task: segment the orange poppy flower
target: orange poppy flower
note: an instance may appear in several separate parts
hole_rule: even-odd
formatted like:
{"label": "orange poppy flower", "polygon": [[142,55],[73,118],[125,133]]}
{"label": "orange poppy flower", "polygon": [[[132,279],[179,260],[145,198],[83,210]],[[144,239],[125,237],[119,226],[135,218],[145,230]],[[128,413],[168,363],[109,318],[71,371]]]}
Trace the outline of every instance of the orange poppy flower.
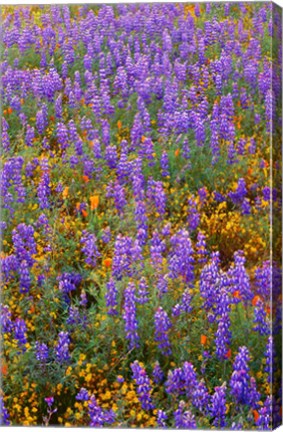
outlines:
{"label": "orange poppy flower", "polygon": [[103,262],[104,266],[105,264],[105,267],[109,268],[110,266],[111,268],[112,260],[111,258],[106,258]]}
{"label": "orange poppy flower", "polygon": [[86,210],[82,209],[81,211],[83,216],[86,217],[88,216],[88,214]]}
{"label": "orange poppy flower", "polygon": [[7,375],[8,369],[7,365],[5,364],[3,364],[1,369],[2,371],[2,375]]}
{"label": "orange poppy flower", "polygon": [[62,193],[63,199],[66,199],[68,197],[69,191],[69,187],[65,187],[65,188]]}
{"label": "orange poppy flower", "polygon": [[252,305],[255,306],[257,305],[258,301],[262,300],[261,299],[260,296],[256,295],[256,297],[255,295],[252,301]]}
{"label": "orange poppy flower", "polygon": [[30,308],[30,313],[33,313],[31,314],[35,313],[35,307],[33,304]]}
{"label": "orange poppy flower", "polygon": [[89,177],[87,175],[83,175],[83,177],[82,177],[84,182],[87,183],[89,182]]}
{"label": "orange poppy flower", "polygon": [[99,202],[99,196],[97,195],[93,195],[95,196],[91,196],[90,199],[90,207],[92,211],[96,209],[97,209]]}
{"label": "orange poppy flower", "polygon": [[253,411],[254,421],[257,422],[259,418],[259,414],[258,411],[254,410]]}
{"label": "orange poppy flower", "polygon": [[175,152],[175,156],[178,157],[180,152],[180,149],[176,149]]}
{"label": "orange poppy flower", "polygon": [[202,334],[200,340],[201,344],[204,345],[206,344],[207,340],[207,336]]}
{"label": "orange poppy flower", "polygon": [[122,127],[122,123],[119,119],[117,122],[117,127],[119,131]]}
{"label": "orange poppy flower", "polygon": [[225,354],[226,358],[231,358],[232,353],[231,349],[229,349],[226,354],[226,356]]}

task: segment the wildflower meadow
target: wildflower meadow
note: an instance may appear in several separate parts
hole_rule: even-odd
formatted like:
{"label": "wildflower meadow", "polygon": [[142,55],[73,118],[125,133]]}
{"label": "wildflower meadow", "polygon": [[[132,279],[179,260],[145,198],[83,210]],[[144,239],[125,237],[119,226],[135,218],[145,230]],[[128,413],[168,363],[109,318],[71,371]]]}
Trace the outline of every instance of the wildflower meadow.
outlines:
{"label": "wildflower meadow", "polygon": [[282,24],[280,8],[271,2],[167,3],[2,6],[1,79],[2,124],[1,183],[1,380],[0,405],[2,425],[197,429],[271,429],[281,424],[281,318],[281,100]]}

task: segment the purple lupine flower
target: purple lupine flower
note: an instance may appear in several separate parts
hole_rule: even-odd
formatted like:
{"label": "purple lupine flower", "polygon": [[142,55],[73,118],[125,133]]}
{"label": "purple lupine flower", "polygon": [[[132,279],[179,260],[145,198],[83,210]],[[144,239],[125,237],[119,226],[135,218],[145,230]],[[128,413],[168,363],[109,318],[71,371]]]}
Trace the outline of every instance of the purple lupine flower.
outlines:
{"label": "purple lupine flower", "polygon": [[36,127],[39,134],[43,134],[46,126],[46,123],[42,110],[39,110],[36,115]]}
{"label": "purple lupine flower", "polygon": [[27,125],[27,128],[25,138],[25,142],[27,146],[31,146],[33,145],[33,141],[35,137],[35,134],[34,127],[32,127],[29,125]]}
{"label": "purple lupine flower", "polygon": [[171,223],[168,223],[162,228],[161,233],[163,236],[169,236],[171,231]]}
{"label": "purple lupine flower", "polygon": [[193,128],[195,133],[195,137],[197,144],[197,146],[202,147],[203,147],[205,142],[206,136],[205,127],[205,123],[200,114],[196,112],[194,112],[193,115]]}
{"label": "purple lupine flower", "polygon": [[35,346],[36,352],[36,358],[39,362],[44,363],[46,363],[48,359],[49,355],[49,351],[48,347],[45,343],[41,343],[37,341],[36,342]]}
{"label": "purple lupine flower", "polygon": [[161,215],[164,215],[166,210],[166,201],[167,199],[166,194],[164,191],[163,186],[161,181],[152,181],[153,191],[152,195],[150,192],[150,197],[152,196],[153,201],[154,201],[156,208],[157,212]]}
{"label": "purple lupine flower", "polygon": [[19,267],[20,283],[20,292],[22,293],[28,293],[31,285],[31,278],[28,264],[26,260],[24,260],[20,263]]}
{"label": "purple lupine flower", "polygon": [[190,149],[188,141],[185,139],[182,144],[182,156],[187,160],[189,160],[191,156],[191,149]]}
{"label": "purple lupine flower", "polygon": [[192,364],[188,362],[184,362],[183,367],[183,373],[184,387],[186,394],[187,398],[191,398],[195,389],[196,389],[197,385],[198,385],[196,373]]}
{"label": "purple lupine flower", "polygon": [[246,183],[244,179],[242,178],[241,177],[238,181],[238,185],[236,191],[234,192],[229,192],[228,195],[234,204],[241,204],[246,196],[247,192]]}
{"label": "purple lupine flower", "polygon": [[193,197],[188,199],[188,207],[189,205],[188,214],[188,223],[190,230],[194,230],[197,229],[198,226],[200,221],[200,215],[197,209],[197,205],[196,201]]}
{"label": "purple lupine flower", "polygon": [[269,89],[266,93],[264,103],[265,101],[265,109],[266,125],[266,129],[267,133],[270,133],[272,130],[273,123],[275,116],[275,101],[274,103],[275,98],[273,90]]}
{"label": "purple lupine flower", "polygon": [[198,195],[201,203],[202,205],[205,201],[207,197],[208,193],[206,187],[203,187],[198,190]]}
{"label": "purple lupine flower", "polygon": [[114,184],[110,183],[107,188],[106,197],[109,198],[113,198],[114,200],[115,206],[119,214],[122,215],[123,213],[124,208],[127,203],[127,201],[125,195],[125,190],[123,186],[121,185],[116,181]]}
{"label": "purple lupine flower", "polygon": [[159,428],[167,428],[166,421],[168,418],[168,417],[165,411],[159,409],[157,413],[157,423]]}
{"label": "purple lupine flower", "polygon": [[192,394],[192,403],[197,409],[203,413],[207,412],[210,400],[210,396],[203,380],[198,383],[196,383],[195,388]]}
{"label": "purple lupine flower", "polygon": [[10,138],[8,132],[6,130],[2,130],[2,143],[4,151],[7,152],[10,150]]}
{"label": "purple lupine flower", "polygon": [[[215,314],[216,313],[217,317],[216,320],[218,323],[218,327],[215,336],[216,353],[219,359],[225,359],[228,350],[228,346],[229,346],[231,342],[232,334],[230,330],[230,315],[229,317],[230,311],[231,301],[229,296],[224,287],[220,290]],[[224,276],[221,282],[225,285],[225,280]]]}
{"label": "purple lupine flower", "polygon": [[268,339],[265,351],[265,355],[266,363],[264,370],[268,375],[267,379],[269,383],[271,382],[272,374],[272,362],[274,357],[273,348],[273,338],[271,334]]}
{"label": "purple lupine flower", "polygon": [[77,287],[81,281],[81,277],[79,274],[75,273],[68,273],[66,272],[59,276],[58,276],[57,280],[59,281],[59,288],[64,294],[68,294],[72,291],[75,291]]}
{"label": "purple lupine flower", "polygon": [[128,160],[128,153],[126,148],[125,150],[121,152],[120,158],[117,167],[117,175],[118,179],[121,183],[125,183],[126,180],[130,174],[130,163]]}
{"label": "purple lupine flower", "polygon": [[142,170],[142,160],[138,157],[136,160],[132,162],[131,166],[132,170],[131,181],[132,179],[132,184],[133,194],[136,200],[143,200],[145,194],[144,190],[145,182],[144,176]]}
{"label": "purple lupine flower", "polygon": [[245,198],[242,203],[241,206],[242,210],[242,214],[245,215],[250,215],[251,213],[251,206],[249,200],[246,198]]}
{"label": "purple lupine flower", "polygon": [[173,370],[169,370],[167,380],[165,383],[165,388],[167,393],[170,394],[176,394],[174,395],[184,394],[184,373],[182,368],[177,368]]}
{"label": "purple lupine flower", "polygon": [[169,168],[169,162],[168,155],[164,150],[161,156],[160,162],[161,170],[162,170],[161,173],[162,176],[165,177],[170,175]]}
{"label": "purple lupine flower", "polygon": [[58,337],[58,341],[56,345],[56,356],[57,360],[61,363],[68,361],[71,358],[69,350],[70,339],[69,334],[68,332],[63,332],[63,331],[59,333]]}
{"label": "purple lupine flower", "polygon": [[237,403],[245,404],[250,406],[254,406],[259,399],[260,395],[256,392],[255,383],[250,379],[248,362],[250,361],[249,350],[244,346],[239,348],[239,352],[236,357],[233,366],[233,372],[230,380],[231,394],[235,399]]}
{"label": "purple lupine flower", "polygon": [[[151,161],[154,159],[153,154],[154,150],[154,146],[152,141],[150,138],[146,138],[146,139],[141,141],[140,148],[140,149],[138,152],[139,155],[145,159]],[[148,166],[154,166],[154,162],[149,162]],[[150,118],[148,123],[149,125],[150,128]]]}
{"label": "purple lupine flower", "polygon": [[237,423],[233,422],[231,426],[231,430],[243,430],[243,424],[240,422]]}
{"label": "purple lupine flower", "polygon": [[68,310],[68,316],[66,320],[66,322],[67,324],[72,326],[77,325],[84,323],[84,322],[86,318],[85,316],[82,317],[80,313],[79,308],[75,306],[70,306]]}
{"label": "purple lupine flower", "polygon": [[58,94],[60,95],[56,98],[55,103],[55,114],[56,118],[61,119],[63,114],[62,103],[62,94]]}
{"label": "purple lupine flower", "polygon": [[192,414],[189,410],[185,411],[186,404],[184,401],[180,401],[178,408],[175,412],[174,410],[175,427],[178,429],[196,429],[196,422],[194,417]]}
{"label": "purple lupine flower", "polygon": [[82,387],[79,392],[76,396],[76,400],[84,401],[88,401],[90,398],[90,396],[88,390],[83,387]]}
{"label": "purple lupine flower", "polygon": [[172,326],[172,324],[166,312],[167,311],[164,311],[162,307],[159,307],[156,312],[154,316],[155,318],[155,341],[158,342],[158,346],[162,353],[166,356],[168,356],[172,354],[171,346],[168,335],[168,332]]}
{"label": "purple lupine flower", "polygon": [[131,275],[130,269],[132,261],[131,257],[132,239],[129,237],[118,234],[114,246],[114,252],[112,264],[112,272],[113,276],[119,280],[125,275]]}
{"label": "purple lupine flower", "polygon": [[166,293],[168,292],[168,275],[162,275],[162,274],[158,276],[158,279],[156,285],[157,286],[158,296],[161,297]]}
{"label": "purple lupine flower", "polygon": [[114,422],[115,420],[115,414],[112,410],[108,411],[103,411],[101,407],[98,404],[96,399],[94,395],[92,395],[89,400],[88,408],[88,412],[90,419],[90,421],[89,426],[94,427],[102,427],[106,424],[110,424]]}
{"label": "purple lupine flower", "polygon": [[234,260],[235,264],[233,269],[231,270],[231,274],[233,281],[234,289],[240,292],[241,297],[246,303],[250,301],[253,297],[253,295],[250,284],[250,279],[244,266],[246,259],[245,259],[243,251],[240,250],[234,253]]}
{"label": "purple lupine flower", "polygon": [[141,304],[144,304],[148,302],[149,300],[149,295],[148,286],[145,278],[143,277],[142,277],[139,282],[138,289],[138,296],[136,297],[136,301]]}
{"label": "purple lupine flower", "polygon": [[110,242],[111,238],[111,232],[110,227],[105,227],[107,228],[103,229],[101,236],[101,240],[106,244]]}
{"label": "purple lupine flower", "polygon": [[201,12],[200,9],[200,5],[197,3],[196,2],[194,10],[195,14],[196,17],[200,17]]}
{"label": "purple lupine flower", "polygon": [[90,419],[90,421],[89,426],[94,427],[102,427],[106,424],[110,424],[114,422],[115,420],[115,414],[112,410],[108,411],[103,411],[103,410],[98,404],[96,399],[94,395],[92,395],[89,399],[88,408],[88,412]]}
{"label": "purple lupine flower", "polygon": [[[200,276],[200,290],[201,296],[205,299],[203,306],[208,313],[214,306],[215,300],[215,294],[219,292],[220,288],[220,283],[219,285],[220,277],[220,271],[219,267],[220,261],[219,256],[219,252],[215,252],[211,254],[211,260],[203,269]],[[213,321],[215,318],[213,316]]]}
{"label": "purple lupine flower", "polygon": [[239,352],[236,357],[233,366],[233,371],[230,382],[231,389],[231,393],[236,399],[238,403],[246,403],[249,401],[248,394],[249,387],[248,383],[249,379],[249,370],[248,363],[250,360],[248,349],[245,347],[240,347]]}
{"label": "purple lupine flower", "polygon": [[160,238],[158,231],[154,231],[152,235],[152,238],[150,242],[150,248],[151,262],[154,268],[160,268],[163,258],[162,254],[165,250],[166,246],[164,241]]}
{"label": "purple lupine flower", "polygon": [[139,229],[144,228],[142,229],[147,229],[147,221],[148,219],[146,215],[146,206],[144,201],[138,200],[136,201],[135,202],[135,220],[137,223],[138,230]]}
{"label": "purple lupine flower", "polygon": [[267,317],[264,306],[264,303],[259,299],[256,304],[254,310],[254,319],[253,323],[255,324],[253,328],[254,331],[258,331],[261,335],[266,335],[270,334],[271,331],[270,326],[268,322]]}
{"label": "purple lupine flower", "polygon": [[82,249],[81,249],[85,256],[85,262],[89,265],[93,267],[95,267],[97,263],[97,259],[101,256],[100,252],[99,252],[96,244],[97,240],[95,234],[90,233],[86,230],[83,230],[81,239],[80,241],[83,246]]}
{"label": "purple lupine flower", "polygon": [[50,186],[50,177],[48,173],[49,172],[44,172],[39,183],[37,190],[37,195],[39,202],[40,208],[42,209],[49,208],[49,204],[48,197],[49,196],[51,191]]}
{"label": "purple lupine flower", "polygon": [[124,293],[124,309],[123,318],[125,322],[126,339],[129,341],[129,347],[130,349],[139,347],[139,336],[137,331],[138,329],[138,322],[136,317],[135,286],[133,283],[129,283]]}
{"label": "purple lupine flower", "polygon": [[83,289],[80,295],[80,300],[79,304],[84,307],[86,307],[88,302],[86,293]]}
{"label": "purple lupine flower", "polygon": [[110,169],[115,169],[118,163],[117,149],[115,145],[107,145],[105,149],[105,158]]}
{"label": "purple lupine flower", "polygon": [[1,303],[0,306],[0,323],[1,331],[4,333],[8,333],[12,332],[13,328],[12,314],[8,306]]}
{"label": "purple lupine flower", "polygon": [[189,289],[185,289],[184,293],[182,294],[181,303],[181,308],[182,312],[186,313],[190,313],[192,311],[191,300],[192,298]]}
{"label": "purple lupine flower", "polygon": [[215,391],[211,398],[211,402],[210,407],[209,406],[211,416],[214,418],[213,423],[213,425],[219,428],[222,428],[226,426],[226,415],[225,417],[226,409],[226,383],[223,383],[221,387],[215,387]]}
{"label": "purple lupine flower", "polygon": [[154,365],[153,372],[152,371],[153,378],[155,383],[158,384],[164,379],[164,374],[162,370],[158,361],[156,361]]}
{"label": "purple lupine flower", "polygon": [[107,290],[105,296],[106,301],[106,305],[108,309],[107,312],[110,315],[117,315],[117,307],[118,303],[117,299],[118,293],[115,282],[113,278],[112,277],[106,285]]}
{"label": "purple lupine flower", "polygon": [[1,174],[1,193],[4,205],[4,208],[8,208],[11,214],[15,213],[11,206],[14,201],[14,197],[10,192],[10,187],[14,186],[14,190],[17,195],[17,202],[20,203],[25,202],[26,190],[23,184],[22,177],[22,172],[24,161],[23,157],[14,157],[5,162]]}
{"label": "purple lupine flower", "polygon": [[269,261],[265,261],[261,267],[256,268],[255,273],[255,284],[257,288],[257,292],[259,296],[263,298],[266,303],[270,297],[271,284],[271,280],[272,274],[271,265]]}
{"label": "purple lupine flower", "polygon": [[249,149],[248,149],[250,154],[255,154],[256,150],[256,142],[254,138],[251,138],[250,141]]}
{"label": "purple lupine flower", "polygon": [[210,142],[210,146],[212,154],[212,165],[216,164],[219,159],[220,153],[220,146],[219,141],[220,141],[218,129],[218,122],[217,117],[216,119],[212,119],[210,123],[211,135]]}
{"label": "purple lupine flower", "polygon": [[172,315],[175,316],[179,316],[182,312],[185,313],[189,313],[192,311],[191,302],[191,295],[189,289],[185,289],[185,290],[182,295],[181,302],[176,304],[173,308],[172,311]]}
{"label": "purple lupine flower", "polygon": [[[86,155],[84,155],[83,160],[83,173],[91,179],[95,170],[94,161]],[[76,143],[75,147],[77,154],[79,150],[80,154],[82,151],[81,147],[82,143],[80,144],[77,140]],[[80,149],[76,148],[76,145],[79,145]]]}
{"label": "purple lupine flower", "polygon": [[65,124],[61,122],[57,123],[57,138],[62,150],[64,150],[69,146],[68,137],[68,130]]}
{"label": "purple lupine flower", "polygon": [[257,421],[256,422],[256,426],[261,430],[270,430],[270,424],[272,420],[272,396],[267,396],[263,406],[259,410],[259,417]]}
{"label": "purple lupine flower", "polygon": [[9,413],[4,404],[3,396],[1,394],[0,396],[0,425],[8,426],[11,424],[9,419],[10,417]]}
{"label": "purple lupine flower", "polygon": [[250,400],[249,404],[253,409],[257,409],[259,405],[258,403],[260,400],[261,396],[257,389],[256,381],[254,377],[251,377],[250,380],[250,385],[249,396]]}
{"label": "purple lupine flower", "polygon": [[13,254],[1,258],[1,268],[3,275],[3,281],[8,282],[13,277],[13,273],[17,272],[18,271],[19,261],[15,255]]}
{"label": "purple lupine flower", "polygon": [[169,268],[170,272],[169,276],[174,279],[178,277],[178,276],[182,276],[187,283],[192,284],[194,279],[194,269],[193,265],[194,261],[192,243],[188,231],[183,229],[178,231],[170,240],[172,245],[172,249],[169,253]]}
{"label": "purple lupine flower", "polygon": [[27,336],[26,338],[27,329],[26,324],[24,320],[20,318],[17,318],[14,323],[14,328],[13,326],[14,333],[14,337],[16,341],[17,339],[18,345],[18,346],[22,348],[23,352],[24,351],[26,350],[25,345],[27,342]]}
{"label": "purple lupine flower", "polygon": [[205,263],[207,262],[207,258],[208,252],[206,248],[206,238],[204,234],[200,231],[199,230],[197,237],[196,249],[197,253],[198,263]]}
{"label": "purple lupine flower", "polygon": [[139,400],[141,403],[142,409],[146,410],[150,410],[154,408],[154,404],[152,402],[151,395],[152,389],[150,384],[150,380],[146,373],[145,369],[141,366],[137,360],[131,364],[131,368],[133,373],[133,379],[135,380],[137,387],[137,391]]}
{"label": "purple lupine flower", "polygon": [[237,146],[237,151],[239,155],[243,155],[245,151],[246,140],[242,138],[240,139],[239,140]]}

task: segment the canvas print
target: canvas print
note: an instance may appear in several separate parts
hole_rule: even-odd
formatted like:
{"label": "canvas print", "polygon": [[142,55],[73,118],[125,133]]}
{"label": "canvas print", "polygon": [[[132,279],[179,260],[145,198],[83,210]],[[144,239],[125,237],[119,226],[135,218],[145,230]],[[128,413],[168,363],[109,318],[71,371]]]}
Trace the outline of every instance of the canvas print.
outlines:
{"label": "canvas print", "polygon": [[281,8],[269,1],[248,3],[242,2],[31,5],[7,5],[1,7],[1,302],[1,375],[0,408],[2,426],[38,426],[130,428],[272,430],[281,424],[282,379],[281,374],[282,304],[281,249],[282,19]]}

